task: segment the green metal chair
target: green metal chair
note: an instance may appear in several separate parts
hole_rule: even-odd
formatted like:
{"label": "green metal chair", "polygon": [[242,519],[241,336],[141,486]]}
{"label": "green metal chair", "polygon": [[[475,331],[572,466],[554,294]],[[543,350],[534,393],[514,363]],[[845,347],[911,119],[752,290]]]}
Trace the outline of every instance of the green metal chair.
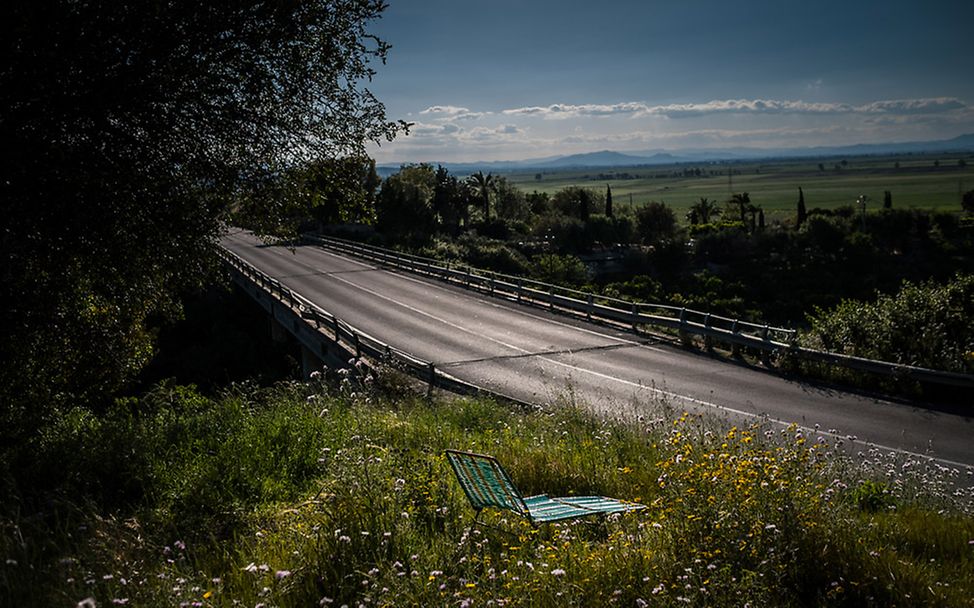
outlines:
{"label": "green metal chair", "polygon": [[464,492],[477,513],[475,521],[479,518],[484,508],[489,507],[512,511],[528,519],[532,525],[593,515],[625,512],[643,509],[645,505],[599,496],[589,496],[553,498],[546,495],[523,497],[507,473],[496,459],[490,456],[448,449],[446,455]]}

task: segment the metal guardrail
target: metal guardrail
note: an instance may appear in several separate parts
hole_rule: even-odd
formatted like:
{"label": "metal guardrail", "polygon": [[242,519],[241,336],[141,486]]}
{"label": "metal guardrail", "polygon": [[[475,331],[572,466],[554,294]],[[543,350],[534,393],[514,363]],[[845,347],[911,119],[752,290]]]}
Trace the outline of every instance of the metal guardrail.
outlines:
{"label": "metal guardrail", "polygon": [[679,332],[683,335],[696,335],[738,347],[752,348],[764,353],[782,353],[806,361],[826,364],[889,377],[909,378],[925,383],[974,389],[974,375],[936,370],[811,349],[797,345],[797,330],[752,323],[690,309],[658,304],[630,302],[519,277],[409,254],[339,238],[305,235],[303,241],[384,265],[435,278],[489,295],[591,320],[623,324],[635,330],[640,326],[651,326]]}
{"label": "metal guardrail", "polygon": [[450,375],[437,368],[434,362],[421,359],[383,342],[356,328],[320,307],[225,248],[217,250],[224,263],[232,269],[238,282],[247,283],[273,297],[288,307],[319,334],[321,339],[340,346],[357,358],[364,357],[371,360],[394,364],[410,375],[428,383],[428,395],[436,387],[460,394],[489,394],[528,407],[533,405],[495,391],[488,390]]}

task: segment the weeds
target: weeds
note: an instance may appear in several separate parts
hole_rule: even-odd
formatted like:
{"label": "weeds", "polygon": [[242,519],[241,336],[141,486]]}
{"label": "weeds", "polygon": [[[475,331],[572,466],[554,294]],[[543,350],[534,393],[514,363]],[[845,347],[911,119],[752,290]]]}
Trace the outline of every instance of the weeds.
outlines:
{"label": "weeds", "polygon": [[[308,384],[289,383],[270,390],[239,386],[212,401],[185,387],[161,386],[139,401],[123,402],[103,417],[70,415],[37,442],[32,462],[12,450],[2,456],[11,498],[2,510],[0,604],[13,605],[262,606],[638,606],[973,605],[974,527],[971,491],[955,479],[964,474],[926,461],[876,453],[847,454],[839,442],[768,425],[729,429],[686,414],[670,416],[662,403],[658,417],[609,422],[569,406],[529,414],[486,400],[412,398],[393,389],[398,381],[386,374],[323,374]],[[496,454],[525,493],[606,494],[643,502],[649,509],[608,519],[551,524],[536,530],[512,513],[485,513],[485,526],[471,526],[473,515],[441,454],[448,447]]]}

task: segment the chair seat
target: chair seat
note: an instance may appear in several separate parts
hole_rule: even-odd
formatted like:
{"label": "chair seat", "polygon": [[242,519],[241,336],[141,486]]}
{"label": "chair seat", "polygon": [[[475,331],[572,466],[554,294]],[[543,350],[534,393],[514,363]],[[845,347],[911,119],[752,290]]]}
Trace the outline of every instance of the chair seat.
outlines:
{"label": "chair seat", "polygon": [[600,513],[606,514],[643,509],[645,505],[624,502],[610,498],[598,496],[564,497],[552,498],[546,495],[538,495],[524,498],[524,503],[528,510],[528,515],[531,520],[540,523],[580,517]]}

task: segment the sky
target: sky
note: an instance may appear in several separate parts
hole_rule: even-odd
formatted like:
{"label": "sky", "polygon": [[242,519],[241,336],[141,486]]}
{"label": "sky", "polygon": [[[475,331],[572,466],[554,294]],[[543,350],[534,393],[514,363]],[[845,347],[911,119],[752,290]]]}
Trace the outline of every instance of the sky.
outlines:
{"label": "sky", "polygon": [[777,0],[771,1],[691,0],[388,0],[389,6],[369,30],[393,47],[368,88],[385,104],[388,118],[413,123],[410,134],[368,149],[380,163],[521,160],[607,150],[634,153],[740,147],[773,148],[946,139],[974,131],[974,45],[970,37],[974,0]]}

